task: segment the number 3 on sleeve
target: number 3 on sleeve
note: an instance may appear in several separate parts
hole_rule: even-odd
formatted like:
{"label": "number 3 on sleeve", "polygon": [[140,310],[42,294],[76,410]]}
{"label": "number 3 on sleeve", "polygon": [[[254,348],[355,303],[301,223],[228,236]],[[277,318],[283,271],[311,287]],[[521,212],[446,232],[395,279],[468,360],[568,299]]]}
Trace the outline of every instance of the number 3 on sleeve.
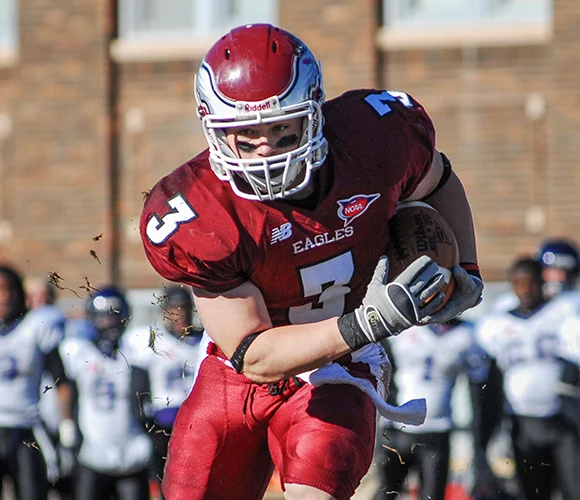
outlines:
{"label": "number 3 on sleeve", "polygon": [[157,245],[164,243],[178,228],[180,224],[190,221],[198,217],[198,215],[181,194],[176,195],[165,202],[172,210],[159,219],[159,215],[155,214],[149,219],[146,230],[146,233],[151,242]]}

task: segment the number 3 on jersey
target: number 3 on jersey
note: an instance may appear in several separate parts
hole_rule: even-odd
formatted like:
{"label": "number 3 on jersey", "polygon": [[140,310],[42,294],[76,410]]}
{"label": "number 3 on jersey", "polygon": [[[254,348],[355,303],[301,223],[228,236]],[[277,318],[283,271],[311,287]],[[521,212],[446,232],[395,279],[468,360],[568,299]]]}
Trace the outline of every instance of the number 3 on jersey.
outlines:
{"label": "number 3 on jersey", "polygon": [[292,324],[299,324],[316,322],[335,316],[341,316],[344,312],[346,294],[350,292],[349,283],[354,273],[354,264],[352,255],[350,251],[325,261],[299,270],[304,297],[316,297],[316,302],[302,306],[290,307],[289,312],[289,319]]}
{"label": "number 3 on jersey", "polygon": [[373,93],[368,95],[364,100],[382,117],[391,112],[392,110],[388,103],[400,101],[405,107],[412,108],[413,104],[409,97],[406,93],[398,91],[386,91],[386,90],[379,93]]}
{"label": "number 3 on jersey", "polygon": [[181,223],[191,221],[199,216],[180,193],[169,199],[166,203],[172,210],[159,219],[158,215],[154,214],[149,220],[146,229],[146,233],[151,242],[157,245],[164,243],[178,228]]}

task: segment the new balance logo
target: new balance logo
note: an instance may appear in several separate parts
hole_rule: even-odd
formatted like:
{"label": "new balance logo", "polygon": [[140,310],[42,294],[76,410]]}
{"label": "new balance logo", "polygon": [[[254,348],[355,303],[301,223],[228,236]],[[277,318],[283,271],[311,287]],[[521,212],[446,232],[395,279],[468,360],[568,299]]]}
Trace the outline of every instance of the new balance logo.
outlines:
{"label": "new balance logo", "polygon": [[283,224],[279,227],[272,229],[271,245],[289,238],[292,234],[292,224],[288,222]]}

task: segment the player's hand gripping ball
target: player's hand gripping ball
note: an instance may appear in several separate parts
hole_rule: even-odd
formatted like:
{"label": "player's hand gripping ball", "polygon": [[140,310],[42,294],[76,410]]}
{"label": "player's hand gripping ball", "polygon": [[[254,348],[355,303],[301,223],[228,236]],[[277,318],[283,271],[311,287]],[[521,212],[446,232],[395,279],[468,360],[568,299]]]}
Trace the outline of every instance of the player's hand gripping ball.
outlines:
{"label": "player's hand gripping ball", "polygon": [[388,282],[392,281],[420,256],[427,255],[439,266],[446,283],[441,291],[446,294],[438,312],[448,301],[455,287],[455,281],[452,271],[453,267],[459,264],[459,252],[455,236],[450,226],[437,210],[423,202],[415,201],[413,202],[401,202],[389,223],[390,235],[386,251],[389,262],[389,269]]}

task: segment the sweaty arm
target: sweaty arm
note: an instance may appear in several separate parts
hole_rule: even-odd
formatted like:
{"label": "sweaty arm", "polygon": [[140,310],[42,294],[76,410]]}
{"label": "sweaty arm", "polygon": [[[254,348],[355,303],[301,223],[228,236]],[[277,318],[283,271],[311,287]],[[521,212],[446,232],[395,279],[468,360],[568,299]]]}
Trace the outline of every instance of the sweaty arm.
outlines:
{"label": "sweaty arm", "polygon": [[313,323],[273,327],[261,292],[251,282],[246,282],[230,291],[220,294],[194,289],[196,305],[202,321],[208,332],[228,357],[236,370],[258,383],[273,382],[317,368],[338,358],[342,355],[401,332],[432,314],[441,303],[441,297],[434,297],[444,284],[438,266],[425,256],[420,257],[391,282],[387,282],[388,270],[387,258],[383,256],[379,260],[360,306],[350,313]]}
{"label": "sweaty arm", "polygon": [[441,153],[435,151],[431,168],[425,177],[407,200],[412,201],[421,200],[432,206],[441,213],[453,230],[457,240],[461,263],[477,264],[477,257],[475,235],[471,209],[463,186],[459,178],[452,170],[446,173]]}
{"label": "sweaty arm", "polygon": [[256,332],[262,332],[246,351],[243,362],[243,374],[255,382],[260,383],[275,382],[319,367],[351,351],[340,334],[336,317],[314,323],[273,327],[261,293],[257,287],[249,281],[229,291],[218,294],[194,288],[195,303],[202,322],[212,338],[220,347],[229,359],[245,337]]}
{"label": "sweaty arm", "polygon": [[483,285],[477,262],[477,257],[474,226],[470,207],[465,191],[459,179],[452,170],[450,161],[436,150],[431,168],[407,200],[422,200],[434,207],[447,221],[455,234],[459,250],[460,265],[456,265],[452,270],[456,285],[452,295],[443,308],[433,314],[425,316],[419,322],[423,324],[436,323],[444,323],[452,319],[468,309],[478,305],[482,298]]}

